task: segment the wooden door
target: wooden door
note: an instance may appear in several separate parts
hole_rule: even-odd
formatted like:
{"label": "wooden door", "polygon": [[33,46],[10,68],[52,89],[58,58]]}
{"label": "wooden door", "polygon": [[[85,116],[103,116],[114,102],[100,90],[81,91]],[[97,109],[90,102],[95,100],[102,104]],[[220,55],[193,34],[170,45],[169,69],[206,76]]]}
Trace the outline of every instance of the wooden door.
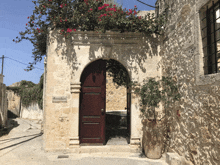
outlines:
{"label": "wooden door", "polygon": [[97,60],[86,67],[83,72],[81,78],[82,87],[81,89],[80,110],[80,143],[104,143],[105,139],[105,113],[106,91],[106,62],[103,60]]}

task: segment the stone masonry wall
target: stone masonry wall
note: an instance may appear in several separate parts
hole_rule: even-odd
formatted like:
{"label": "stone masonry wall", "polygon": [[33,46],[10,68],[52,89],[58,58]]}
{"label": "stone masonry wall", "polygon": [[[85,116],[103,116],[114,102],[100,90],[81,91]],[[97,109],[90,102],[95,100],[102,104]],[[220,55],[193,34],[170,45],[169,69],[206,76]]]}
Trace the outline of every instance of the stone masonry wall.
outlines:
{"label": "stone masonry wall", "polygon": [[[173,123],[171,131],[171,140],[170,149],[189,160],[194,164],[203,165],[215,165],[220,164],[220,113],[219,109],[220,105],[220,84],[219,73],[208,75],[204,75],[203,53],[201,35],[199,10],[209,2],[212,1],[204,0],[158,0],[156,5],[159,5],[159,12],[164,11],[165,7],[168,6],[168,21],[165,27],[165,36],[163,36],[162,42],[163,46],[160,53],[162,57],[163,74],[164,76],[168,75],[175,78],[181,95],[181,100],[171,107],[173,110]],[[180,116],[176,115],[178,110],[180,111]]]}
{"label": "stone masonry wall", "polygon": [[[7,90],[6,93],[7,91],[8,106],[8,110],[9,110],[14,114],[18,116],[20,116],[20,96],[19,96],[16,94],[11,90]],[[12,85],[9,86],[12,87],[19,86],[20,84],[20,82],[15,82],[17,83],[13,83]]]}
{"label": "stone masonry wall", "polygon": [[[57,29],[50,32],[48,39],[47,54],[47,61],[46,68],[47,72],[46,77],[46,85],[44,101],[44,148],[46,151],[65,150],[71,150],[71,152],[78,152],[80,139],[79,130],[79,123],[81,122],[79,117],[80,105],[80,94],[81,82],[80,78],[84,70],[90,63],[99,59],[113,59],[121,63],[127,70],[131,80],[136,81],[141,83],[146,77],[155,77],[160,76],[161,72],[155,64],[160,60],[158,52],[158,38],[155,36],[147,36],[137,33],[122,33],[108,31],[104,34],[98,34],[94,32],[86,32],[76,31],[70,39],[66,40],[61,36],[56,34],[61,30]],[[134,147],[141,144],[142,129],[138,99],[131,90],[131,131],[130,142]]]}
{"label": "stone masonry wall", "polygon": [[6,89],[6,85],[2,83],[0,83],[0,126],[6,126],[7,120],[7,98]]}
{"label": "stone masonry wall", "polygon": [[[11,90],[7,90],[8,108],[11,112],[19,117],[29,119],[39,120],[43,120],[43,110],[40,109],[37,103],[31,103],[31,105],[27,107],[23,107],[21,102],[20,100],[20,96],[16,94]],[[9,86],[11,87],[20,86],[20,82],[16,82]]]}
{"label": "stone masonry wall", "polygon": [[118,86],[113,82],[113,78],[108,75],[108,72],[106,75],[106,107],[106,111],[117,110],[125,110],[125,107],[127,107],[127,91],[126,87],[122,86]]}

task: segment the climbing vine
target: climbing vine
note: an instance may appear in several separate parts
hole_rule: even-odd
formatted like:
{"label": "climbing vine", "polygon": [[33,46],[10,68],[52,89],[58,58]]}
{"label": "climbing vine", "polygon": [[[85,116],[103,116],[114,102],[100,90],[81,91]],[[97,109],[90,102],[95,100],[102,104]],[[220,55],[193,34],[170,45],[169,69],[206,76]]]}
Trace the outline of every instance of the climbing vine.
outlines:
{"label": "climbing vine", "polygon": [[34,84],[33,82],[29,81],[23,80],[20,82],[20,86],[16,87],[8,87],[5,89],[14,91],[14,93],[18,94],[21,98],[22,105],[25,107],[29,106],[30,104],[34,102],[38,103],[40,109],[43,109],[43,75],[45,74],[42,74],[40,78],[40,80],[38,84]]}
{"label": "climbing vine", "polygon": [[34,62],[30,63],[29,64],[27,71],[33,70],[33,65],[42,60],[42,58],[46,53],[46,43],[49,32],[48,28],[55,29],[55,28],[60,30],[60,34],[67,38],[78,30],[83,31],[93,31],[105,33],[107,30],[111,30],[121,32],[137,32],[151,34],[163,34],[163,29],[162,27],[165,21],[164,13],[157,17],[154,16],[154,14],[149,14],[144,17],[138,16],[137,15],[139,12],[136,6],[132,9],[122,9],[122,7],[112,3],[104,3],[104,0],[47,0],[49,1],[41,0],[36,1],[32,1],[35,5],[35,10],[33,10],[33,15],[27,17],[26,29],[24,32],[20,31],[20,37],[17,36],[14,42],[18,43],[22,41],[23,39],[28,40],[32,43],[34,47],[33,52]]}

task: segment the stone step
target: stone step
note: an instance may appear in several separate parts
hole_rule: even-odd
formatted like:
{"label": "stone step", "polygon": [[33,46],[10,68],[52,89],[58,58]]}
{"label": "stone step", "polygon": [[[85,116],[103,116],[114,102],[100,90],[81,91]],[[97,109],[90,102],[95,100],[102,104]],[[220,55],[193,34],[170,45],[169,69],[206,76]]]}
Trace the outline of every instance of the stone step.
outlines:
{"label": "stone step", "polygon": [[134,153],[141,153],[141,150],[137,147],[132,147],[129,145],[107,145],[103,146],[80,146],[79,151],[79,153],[108,153],[117,152]]}
{"label": "stone step", "polygon": [[[99,152],[97,153],[91,153],[71,154],[57,154],[51,155],[51,153],[48,157],[49,160],[55,162],[59,160],[60,161],[70,160],[73,162],[77,160],[80,162],[84,162],[86,160],[87,162],[91,162],[89,164],[93,165],[97,164],[101,164],[100,161],[103,164],[109,164],[109,162],[113,162],[117,161],[117,164],[136,165],[136,164],[141,165],[169,165],[166,163],[165,156],[164,154],[161,159],[149,159],[144,156],[145,155],[137,154],[132,154],[128,152],[119,152],[103,153]],[[94,161],[95,159],[95,163]]]}

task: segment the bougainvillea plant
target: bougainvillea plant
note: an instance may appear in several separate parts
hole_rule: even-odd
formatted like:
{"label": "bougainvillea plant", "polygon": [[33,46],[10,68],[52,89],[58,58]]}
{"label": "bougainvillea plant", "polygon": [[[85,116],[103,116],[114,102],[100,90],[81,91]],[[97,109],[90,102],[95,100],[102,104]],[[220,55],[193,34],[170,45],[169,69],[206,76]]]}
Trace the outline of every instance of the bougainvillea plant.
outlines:
{"label": "bougainvillea plant", "polygon": [[26,70],[29,71],[33,69],[33,65],[41,61],[43,56],[46,55],[46,44],[47,36],[49,32],[48,30],[49,26],[52,30],[55,28],[60,29],[60,34],[67,37],[76,32],[77,30],[86,31],[106,32],[106,30],[112,30],[120,32],[141,32],[151,34],[162,34],[162,27],[164,23],[164,16],[162,15],[155,18],[153,14],[152,15],[148,14],[144,18],[140,16],[137,16],[138,13],[136,5],[133,9],[122,9],[122,7],[110,2],[110,4],[104,3],[104,0],[39,0],[37,1],[31,1],[35,4],[35,8],[32,15],[27,17],[26,29],[24,32],[20,32],[20,37],[16,37],[16,40],[12,40],[17,43],[25,39],[30,41],[34,45],[33,54],[34,62],[30,63]]}

